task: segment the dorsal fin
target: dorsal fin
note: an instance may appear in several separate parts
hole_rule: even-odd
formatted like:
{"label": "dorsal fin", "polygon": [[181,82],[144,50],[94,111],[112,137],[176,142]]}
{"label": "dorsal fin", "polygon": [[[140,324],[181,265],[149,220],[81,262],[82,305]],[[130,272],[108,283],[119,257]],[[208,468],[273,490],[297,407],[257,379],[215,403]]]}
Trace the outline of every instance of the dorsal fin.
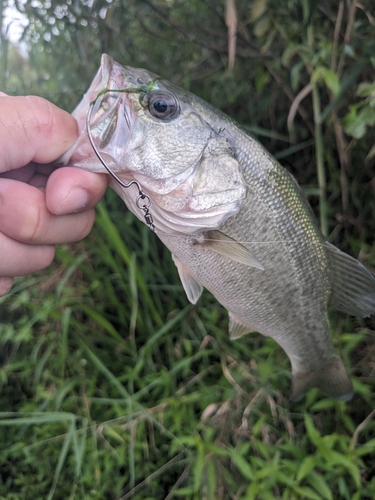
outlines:
{"label": "dorsal fin", "polygon": [[217,230],[214,230],[204,233],[205,239],[200,244],[209,250],[217,253],[227,258],[245,265],[256,268],[263,271],[265,269],[262,265],[251,253],[246,247],[232,238]]}
{"label": "dorsal fin", "polygon": [[332,293],[330,301],[330,306],[338,310],[354,316],[367,317],[375,312],[375,278],[360,262],[326,242],[325,246],[329,262],[328,268],[328,272]]}
{"label": "dorsal fin", "polygon": [[203,291],[203,287],[194,277],[189,270],[176,256],[172,254],[172,258],[176,266],[184,289],[188,299],[191,303],[195,304],[198,300]]}

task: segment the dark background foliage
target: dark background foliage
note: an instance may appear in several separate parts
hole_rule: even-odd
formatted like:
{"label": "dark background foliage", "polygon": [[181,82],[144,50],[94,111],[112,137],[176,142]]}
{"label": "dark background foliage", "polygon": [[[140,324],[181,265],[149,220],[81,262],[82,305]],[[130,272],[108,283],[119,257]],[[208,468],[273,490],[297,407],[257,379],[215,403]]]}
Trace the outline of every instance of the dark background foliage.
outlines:
{"label": "dark background foliage", "polygon": [[[52,270],[19,280],[10,295],[0,299],[1,385],[0,444],[0,498],[95,498],[288,499],[373,498],[375,494],[374,469],[374,322],[331,313],[335,342],[353,374],[356,394],[349,404],[325,399],[313,389],[302,402],[293,405],[287,400],[289,368],[285,355],[272,340],[252,335],[231,343],[226,337],[227,315],[207,292],[195,307],[188,305],[168,251],[125,208],[111,192],[99,206],[96,228],[84,242],[71,247],[60,247]],[[300,182],[329,240],[375,269],[375,255],[372,245],[374,231],[375,121],[375,20],[371,1],[261,0],[126,0],[42,1],[1,1],[1,89],[10,94],[39,94],[71,112],[97,71],[103,51],[125,65],[144,67],[197,94],[231,116],[258,138]],[[5,8],[10,5],[25,15],[25,26],[19,44],[10,44]]]}

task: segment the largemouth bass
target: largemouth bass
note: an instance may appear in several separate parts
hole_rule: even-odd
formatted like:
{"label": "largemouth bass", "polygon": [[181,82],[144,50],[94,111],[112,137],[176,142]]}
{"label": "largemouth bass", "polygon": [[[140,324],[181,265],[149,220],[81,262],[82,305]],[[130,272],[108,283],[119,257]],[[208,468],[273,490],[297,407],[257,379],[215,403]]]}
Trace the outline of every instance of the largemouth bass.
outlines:
{"label": "largemouth bass", "polygon": [[[291,400],[299,400],[311,387],[318,387],[325,395],[342,400],[350,399],[354,389],[341,359],[335,351],[331,338],[327,308],[332,307],[349,314],[365,317],[375,312],[375,278],[363,265],[326,241],[302,192],[296,182],[263,147],[230,118],[194,95],[145,70],[122,66],[103,54],[100,68],[84,98],[73,113],[79,124],[80,136],[75,146],[64,155],[61,162],[97,172],[105,171],[89,143],[86,127],[88,112],[90,134],[97,150],[110,169],[126,184],[136,179],[141,191],[141,198],[134,187],[126,189],[111,178],[110,184],[136,216],[151,226],[162,241],[170,250],[188,298],[193,304],[198,300],[205,286],[229,312],[229,333],[232,340],[253,331],[272,337],[288,355],[292,369]],[[151,200],[149,208],[141,204],[144,198]]]}

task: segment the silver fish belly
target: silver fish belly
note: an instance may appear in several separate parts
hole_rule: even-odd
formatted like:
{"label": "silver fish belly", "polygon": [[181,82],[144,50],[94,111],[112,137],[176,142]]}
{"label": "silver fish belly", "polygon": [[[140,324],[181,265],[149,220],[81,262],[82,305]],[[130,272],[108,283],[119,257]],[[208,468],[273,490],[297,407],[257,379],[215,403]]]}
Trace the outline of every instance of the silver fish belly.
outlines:
{"label": "silver fish belly", "polygon": [[[73,114],[81,127],[81,135],[75,146],[63,156],[61,162],[95,171],[103,171],[88,142],[84,124],[91,102],[95,101],[90,129],[100,155],[124,182],[136,180],[145,194],[151,198],[151,211],[158,236],[170,250],[189,300],[195,304],[206,287],[228,311],[230,336],[235,339],[253,330],[271,337],[283,348],[290,360],[293,374],[291,400],[299,400],[311,387],[317,387],[328,396],[344,400],[351,399],[353,388],[346,370],[332,343],[327,311],[330,306],[350,314],[366,317],[375,311],[375,280],[371,273],[355,259],[341,252],[325,240],[302,192],[294,180],[259,143],[247,134],[232,120],[197,97],[145,71],[121,66],[104,54],[101,67],[88,92]],[[111,180],[111,185],[124,200],[130,210],[143,220],[133,194]]]}

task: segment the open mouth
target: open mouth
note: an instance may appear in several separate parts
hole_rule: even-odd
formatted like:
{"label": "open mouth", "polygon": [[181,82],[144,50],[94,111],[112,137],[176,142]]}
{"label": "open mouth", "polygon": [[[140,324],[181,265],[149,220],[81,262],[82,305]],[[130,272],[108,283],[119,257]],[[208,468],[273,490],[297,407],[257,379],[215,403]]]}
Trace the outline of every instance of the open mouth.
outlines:
{"label": "open mouth", "polygon": [[[124,148],[131,128],[131,121],[127,95],[124,91],[125,81],[122,67],[106,54],[103,54],[100,67],[88,90],[81,101],[72,114],[78,123],[79,137],[75,144],[59,159],[58,164],[67,164],[97,172],[105,172],[104,167],[95,154],[88,138],[87,126],[90,128],[90,134],[95,146],[111,169],[119,172],[121,168],[117,163],[116,159],[120,142],[115,138],[121,136],[121,147]],[[90,120],[86,119],[90,112]]]}

